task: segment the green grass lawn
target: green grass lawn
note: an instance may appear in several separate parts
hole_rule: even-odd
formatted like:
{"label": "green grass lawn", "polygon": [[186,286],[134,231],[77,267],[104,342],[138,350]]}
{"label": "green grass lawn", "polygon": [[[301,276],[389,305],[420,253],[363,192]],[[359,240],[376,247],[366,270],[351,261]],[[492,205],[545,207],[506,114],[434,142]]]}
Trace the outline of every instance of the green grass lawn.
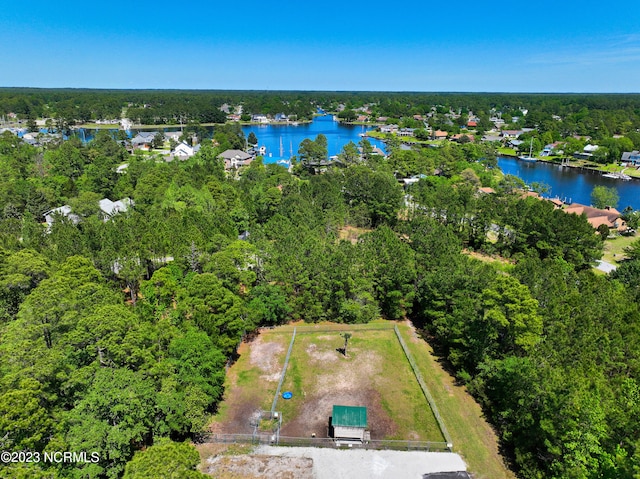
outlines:
{"label": "green grass lawn", "polygon": [[370,404],[361,404],[371,408],[373,415],[378,406],[381,410],[380,415],[387,415],[394,425],[392,434],[385,435],[384,439],[401,440],[444,441],[434,416],[418,384],[393,330],[362,330],[355,328],[347,329],[352,335],[348,344],[346,357],[336,350],[345,344],[340,331],[307,332],[304,327],[298,329],[282,391],[292,391],[294,398],[288,401],[279,398],[277,409],[282,411],[286,424],[287,418],[295,418],[302,414],[310,401],[326,408],[333,395],[339,403],[339,397],[367,397]]}
{"label": "green grass lawn", "polygon": [[502,147],[503,148],[498,148],[497,151],[498,155],[504,155],[515,156],[517,155],[516,150],[512,148],[508,148]]}
{"label": "green grass lawn", "polygon": [[617,264],[622,260],[627,258],[623,250],[632,243],[640,238],[639,236],[625,236],[619,235],[614,238],[605,240],[604,249],[603,260],[612,264]]}

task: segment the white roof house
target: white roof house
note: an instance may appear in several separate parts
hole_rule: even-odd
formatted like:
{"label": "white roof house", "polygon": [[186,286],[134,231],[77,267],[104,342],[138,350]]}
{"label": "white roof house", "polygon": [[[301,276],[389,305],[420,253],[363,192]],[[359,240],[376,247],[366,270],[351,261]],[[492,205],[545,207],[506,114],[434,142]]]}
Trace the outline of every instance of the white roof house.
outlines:
{"label": "white roof house", "polygon": [[[135,203],[129,198],[124,198],[114,202],[105,197],[99,203],[100,215],[105,222],[118,213],[128,211],[126,210]],[[75,224],[78,224],[82,219],[80,216],[72,212],[72,208],[68,205],[64,205],[53,209],[45,213],[45,222],[47,225],[47,230],[49,230],[58,215],[66,217]]]}
{"label": "white roof house", "polygon": [[48,230],[55,220],[56,216],[63,216],[67,218],[75,224],[79,223],[81,219],[78,215],[72,213],[71,207],[69,205],[65,205],[60,207],[52,209],[44,214],[46,225]]}
{"label": "white roof house", "polygon": [[114,202],[106,198],[99,201],[99,205],[104,221],[106,221],[110,218],[119,213],[127,211],[130,206],[133,205],[133,201],[129,198],[124,198],[120,200]]}
{"label": "white roof house", "polygon": [[193,156],[200,150],[201,146],[202,145],[198,144],[192,147],[185,142],[181,142],[171,153],[172,157],[184,160]]}

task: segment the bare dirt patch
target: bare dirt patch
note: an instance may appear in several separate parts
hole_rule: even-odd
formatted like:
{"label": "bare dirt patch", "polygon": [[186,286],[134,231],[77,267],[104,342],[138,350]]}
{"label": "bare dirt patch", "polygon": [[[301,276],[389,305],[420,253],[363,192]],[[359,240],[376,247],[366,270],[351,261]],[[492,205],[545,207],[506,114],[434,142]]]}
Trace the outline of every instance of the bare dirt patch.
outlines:
{"label": "bare dirt patch", "polygon": [[381,439],[394,434],[396,426],[382,406],[379,394],[375,390],[368,388],[355,389],[350,387],[345,389],[335,389],[325,393],[306,397],[298,415],[290,421],[285,421],[280,435],[292,437],[312,437],[325,438],[330,437],[329,422],[333,405],[360,406],[364,404],[367,405],[368,421],[368,427],[371,431],[371,439]]}
{"label": "bare dirt patch", "polygon": [[246,455],[242,456],[216,456],[208,459],[204,472],[214,477],[218,477],[238,479],[269,478],[290,479],[313,479],[313,459],[301,457],[284,457],[260,455]]}
{"label": "bare dirt patch", "polygon": [[259,368],[264,374],[260,377],[268,381],[278,381],[281,373],[279,362],[279,358],[284,351],[284,347],[280,344],[275,342],[269,342],[265,341],[263,336],[259,336],[251,343],[250,356],[250,363]]}
{"label": "bare dirt patch", "polygon": [[220,412],[209,426],[209,432],[224,434],[250,434],[255,431],[251,420],[271,402],[280,376],[285,354],[283,340],[286,341],[286,336],[269,335],[265,337],[259,336],[250,342],[242,343],[238,350],[239,358],[229,369],[225,383],[224,399]]}
{"label": "bare dirt patch", "polygon": [[307,346],[306,351],[309,356],[314,360],[318,362],[331,362],[339,360],[334,352],[329,351],[325,351],[319,348],[315,343],[312,343]]}

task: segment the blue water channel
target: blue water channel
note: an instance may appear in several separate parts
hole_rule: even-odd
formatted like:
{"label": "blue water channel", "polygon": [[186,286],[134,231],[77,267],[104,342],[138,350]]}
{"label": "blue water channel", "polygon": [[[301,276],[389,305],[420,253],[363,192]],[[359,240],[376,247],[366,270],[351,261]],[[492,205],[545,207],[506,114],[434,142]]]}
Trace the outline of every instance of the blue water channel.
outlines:
{"label": "blue water channel", "polygon": [[535,182],[542,183],[551,188],[543,196],[551,198],[559,198],[563,201],[591,205],[591,194],[594,187],[600,185],[615,188],[620,198],[618,205],[620,211],[629,205],[634,209],[640,209],[640,180],[633,180],[625,181],[603,177],[600,172],[580,170],[575,168],[564,167],[539,161],[534,163],[524,162],[514,158],[498,157],[498,165],[505,174],[510,174],[521,178],[526,184],[530,185]]}
{"label": "blue water channel", "polygon": [[[319,133],[326,136],[329,156],[338,155],[345,145],[352,141],[357,145],[367,131],[373,130],[369,127],[343,124],[334,120],[332,115],[316,116],[311,123],[285,124],[280,125],[272,124],[243,126],[242,129],[246,137],[252,131],[258,139],[258,147],[265,147],[264,163],[275,163],[279,161],[288,160],[293,156],[297,156],[300,143],[306,138],[314,140]],[[96,129],[76,129],[76,134],[82,141],[87,142],[91,141],[95,135]],[[164,128],[138,129],[127,130],[127,136],[132,137],[141,131],[180,131],[179,127]],[[386,152],[384,142],[372,138],[368,138],[372,145],[380,148]],[[211,138],[215,127],[206,127]]]}
{"label": "blue water channel", "polygon": [[[343,147],[351,141],[357,145],[362,138],[361,136],[373,128],[369,127],[352,125],[345,125],[333,120],[331,115],[316,116],[311,123],[295,125],[266,125],[262,126],[252,125],[243,127],[243,132],[248,136],[250,132],[254,133],[258,140],[258,145],[266,147],[265,163],[275,162],[281,160],[287,160],[294,155],[298,155],[298,149],[301,142],[307,138],[314,140],[318,134],[326,135],[329,157],[339,154]],[[372,138],[368,138],[371,144],[380,148],[385,152],[384,143]]]}

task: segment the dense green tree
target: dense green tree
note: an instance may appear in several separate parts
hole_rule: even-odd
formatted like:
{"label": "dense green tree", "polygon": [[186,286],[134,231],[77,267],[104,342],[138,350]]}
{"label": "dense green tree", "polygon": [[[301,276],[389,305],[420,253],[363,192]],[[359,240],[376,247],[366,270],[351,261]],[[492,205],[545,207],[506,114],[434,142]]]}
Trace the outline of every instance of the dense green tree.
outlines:
{"label": "dense green tree", "polygon": [[303,164],[316,163],[326,160],[328,153],[326,136],[322,134],[318,134],[315,139],[316,140],[304,139],[300,144],[298,154]]}
{"label": "dense green tree", "polygon": [[214,274],[210,273],[194,274],[186,280],[185,289],[180,291],[178,295],[178,307],[186,321],[191,321],[200,328],[207,333],[216,346],[225,354],[229,354],[234,351],[240,340],[248,328],[245,318],[243,303],[239,297],[223,286],[222,281]]}
{"label": "dense green tree", "polygon": [[128,479],[172,479],[176,478],[187,479],[203,479],[209,477],[197,471],[196,467],[200,461],[200,457],[196,449],[188,443],[178,443],[167,440],[158,442],[144,451],[137,452],[131,461],[127,463],[123,478]]}
{"label": "dense green tree", "polygon": [[247,315],[250,322],[255,325],[274,325],[283,324],[289,316],[291,309],[287,303],[285,294],[278,285],[265,284],[259,285],[252,289],[247,305]]}
{"label": "dense green tree", "polygon": [[77,466],[83,474],[116,478],[123,473],[125,465],[132,457],[135,449],[147,442],[149,433],[154,421],[154,389],[151,382],[138,373],[123,369],[100,368],[96,371],[91,385],[84,396],[67,415],[69,428],[66,439],[70,450],[97,452],[101,458],[99,462]]}
{"label": "dense green tree", "polygon": [[614,188],[603,186],[595,186],[592,191],[591,195],[591,199],[592,205],[596,208],[603,209],[609,207],[616,208],[619,201],[619,196],[616,189]]}
{"label": "dense green tree", "polygon": [[383,223],[392,224],[396,222],[398,212],[400,209],[402,197],[402,190],[392,175],[379,171],[374,171],[364,166],[355,165],[346,169],[344,173],[344,183],[343,194],[347,203],[356,210],[361,209],[367,217],[369,224],[376,226]]}

